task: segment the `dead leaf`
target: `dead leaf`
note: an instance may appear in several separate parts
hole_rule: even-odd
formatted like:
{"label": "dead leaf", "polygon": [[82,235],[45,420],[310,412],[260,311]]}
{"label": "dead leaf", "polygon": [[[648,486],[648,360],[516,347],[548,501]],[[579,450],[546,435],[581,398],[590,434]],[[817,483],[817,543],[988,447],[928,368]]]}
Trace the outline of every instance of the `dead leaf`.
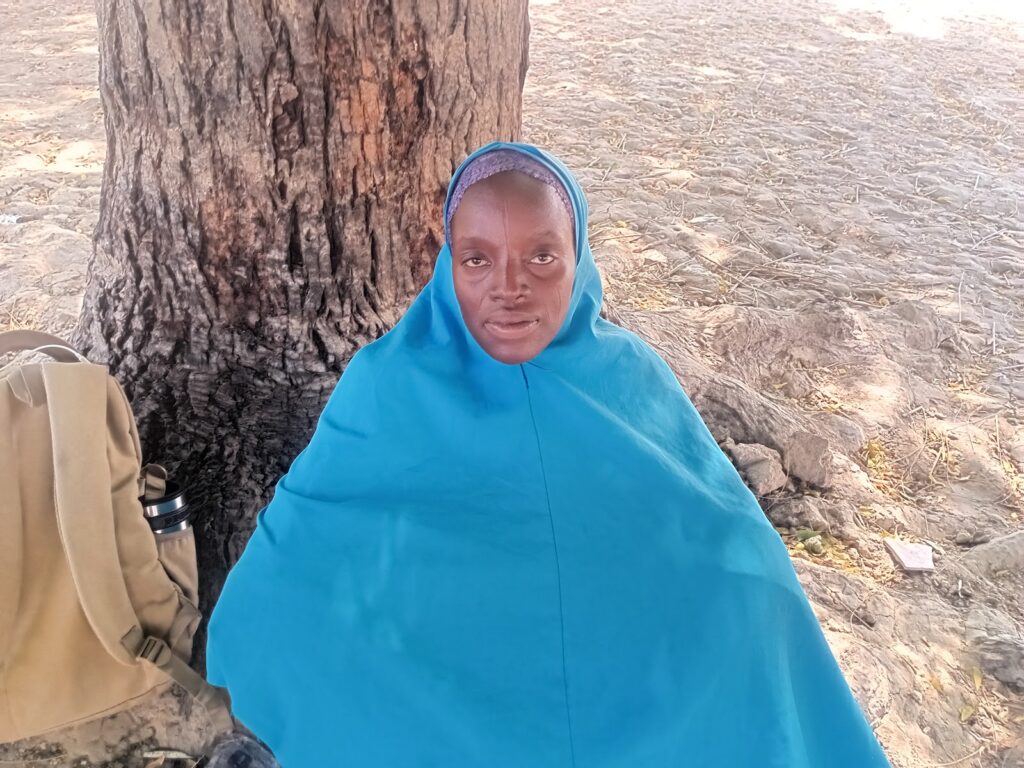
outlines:
{"label": "dead leaf", "polygon": [[979,667],[974,667],[972,671],[974,686],[976,691],[980,691],[982,686],[982,673]]}
{"label": "dead leaf", "polygon": [[960,722],[965,723],[971,719],[976,712],[976,708],[971,704],[965,704],[960,711]]}

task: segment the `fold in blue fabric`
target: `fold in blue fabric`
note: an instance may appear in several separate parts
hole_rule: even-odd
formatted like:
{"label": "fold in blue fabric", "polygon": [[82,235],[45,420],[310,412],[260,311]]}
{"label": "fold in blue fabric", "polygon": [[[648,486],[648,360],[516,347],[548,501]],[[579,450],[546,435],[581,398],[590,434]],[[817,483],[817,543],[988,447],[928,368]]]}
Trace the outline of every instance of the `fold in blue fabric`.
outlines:
{"label": "fold in blue fabric", "polygon": [[490,357],[468,332],[455,297],[449,247],[441,248],[431,280],[393,330],[355,354],[321,414],[313,437],[279,482],[212,613],[207,652],[209,680],[228,689],[237,718],[272,748],[284,768],[315,766],[580,768],[710,766],[733,768],[879,768],[889,765],[836,663],[792,567],[785,547],[663,360],[641,338],[600,318],[602,287],[587,239],[587,204],[580,186],[560,160],[531,145],[496,141],[475,151],[455,172],[448,195],[468,161],[494,149],[513,149],[541,160],[567,188],[576,216],[577,269],[568,316],[553,342],[532,362],[508,366]]}

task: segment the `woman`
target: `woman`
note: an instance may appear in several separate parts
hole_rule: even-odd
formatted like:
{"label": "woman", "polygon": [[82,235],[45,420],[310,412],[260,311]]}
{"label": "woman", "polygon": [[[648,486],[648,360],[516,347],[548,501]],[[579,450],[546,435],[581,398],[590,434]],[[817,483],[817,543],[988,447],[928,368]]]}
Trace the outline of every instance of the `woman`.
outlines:
{"label": "woman", "polygon": [[237,717],[272,747],[283,766],[466,766],[666,768],[676,766],[875,768],[888,765],[832,657],[779,538],[662,360],[638,337],[599,318],[602,288],[587,240],[587,205],[578,183],[560,161],[530,145],[498,142],[475,151],[454,173],[445,206],[445,235],[432,279],[394,330],[356,354],[331,397],[311,441],[279,483],[211,618],[208,656],[210,681],[229,688]]}

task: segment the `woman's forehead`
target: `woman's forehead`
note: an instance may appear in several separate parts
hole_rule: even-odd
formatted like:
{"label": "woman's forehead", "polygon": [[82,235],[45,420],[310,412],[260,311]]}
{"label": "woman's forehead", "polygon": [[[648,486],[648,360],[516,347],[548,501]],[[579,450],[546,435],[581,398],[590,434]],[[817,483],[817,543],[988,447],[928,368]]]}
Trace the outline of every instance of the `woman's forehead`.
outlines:
{"label": "woman's forehead", "polygon": [[571,230],[572,221],[557,193],[547,184],[518,172],[506,172],[489,177],[474,184],[467,189],[452,218],[453,231],[457,222],[463,223],[485,221],[491,216],[512,214],[537,219],[540,228],[550,228],[555,222],[560,230],[562,225]]}
{"label": "woman's forehead", "polygon": [[516,151],[506,150],[497,150],[479,155],[465,165],[454,180],[445,209],[447,236],[452,237],[451,226],[462,205],[464,198],[468,196],[480,206],[499,205],[507,206],[511,202],[536,208],[539,212],[547,207],[552,196],[559,201],[568,218],[570,230],[575,228],[575,216],[571,192],[552,170],[537,159]]}

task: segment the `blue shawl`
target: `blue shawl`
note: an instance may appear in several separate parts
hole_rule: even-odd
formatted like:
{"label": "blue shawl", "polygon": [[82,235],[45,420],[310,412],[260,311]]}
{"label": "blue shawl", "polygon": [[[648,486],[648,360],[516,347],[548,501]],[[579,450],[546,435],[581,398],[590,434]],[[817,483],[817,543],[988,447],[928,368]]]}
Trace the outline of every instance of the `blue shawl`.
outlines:
{"label": "blue shawl", "polygon": [[366,767],[667,768],[671,766],[880,768],[889,765],[842,675],[793,571],[784,545],[663,360],[636,335],[599,318],[603,290],[587,239],[587,203],[578,182],[560,161],[530,144],[496,142],[478,149],[457,169],[448,196],[469,159],[501,147],[538,157],[566,185],[575,212],[577,269],[568,316],[551,346],[526,365],[505,365],[488,356],[465,327],[454,291],[450,249],[441,248],[432,278],[394,329],[353,357],[321,415],[312,439],[277,485],[238,564],[230,572],[209,626],[208,671],[211,682],[228,688],[237,718],[271,746],[285,768],[329,765]]}

